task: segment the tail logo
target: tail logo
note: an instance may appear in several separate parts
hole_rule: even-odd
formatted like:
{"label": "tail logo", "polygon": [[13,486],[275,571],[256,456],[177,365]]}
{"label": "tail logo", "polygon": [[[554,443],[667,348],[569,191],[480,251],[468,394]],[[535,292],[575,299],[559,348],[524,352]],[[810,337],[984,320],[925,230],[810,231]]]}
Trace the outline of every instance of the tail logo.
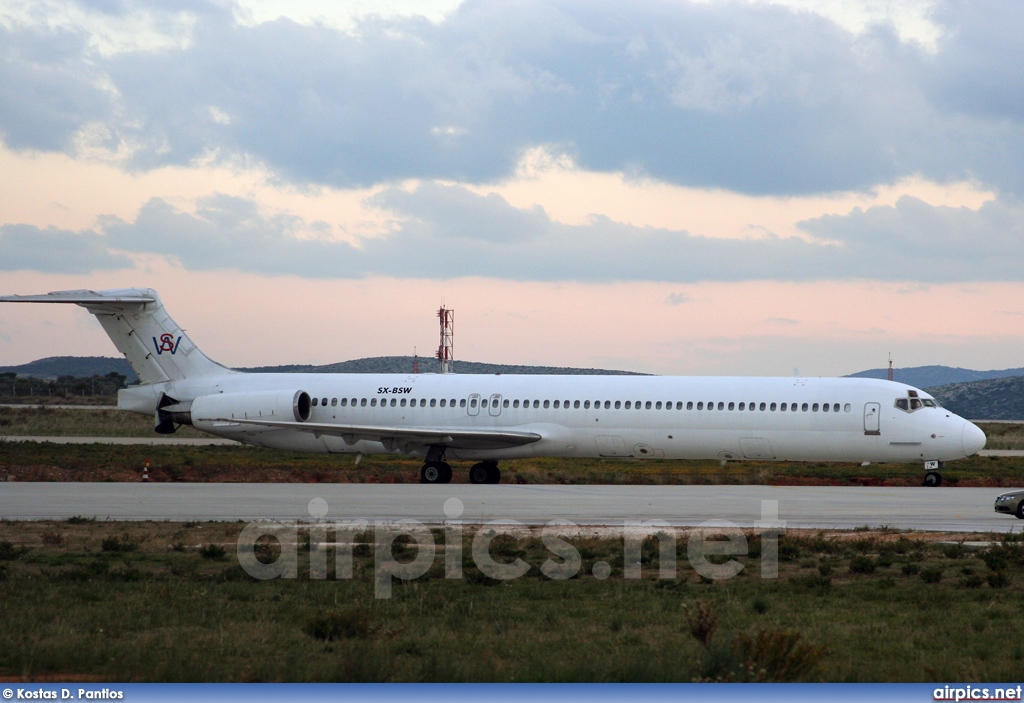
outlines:
{"label": "tail logo", "polygon": [[180,336],[175,340],[173,334],[165,333],[160,336],[158,343],[157,337],[153,337],[153,342],[157,355],[161,355],[165,352],[168,352],[173,355],[175,354],[182,337]]}

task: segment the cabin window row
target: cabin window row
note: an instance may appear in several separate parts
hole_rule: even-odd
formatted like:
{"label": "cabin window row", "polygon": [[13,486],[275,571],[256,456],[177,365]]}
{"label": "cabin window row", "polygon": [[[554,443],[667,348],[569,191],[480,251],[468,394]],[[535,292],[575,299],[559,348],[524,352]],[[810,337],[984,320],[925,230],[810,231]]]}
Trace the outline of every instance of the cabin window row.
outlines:
{"label": "cabin window row", "polygon": [[[510,408],[598,409],[675,410],[722,411],[816,412],[851,412],[852,404],[826,403],[749,402],[701,401],[694,402],[670,401],[646,401],[574,400],[514,400],[504,399],[501,407]],[[429,399],[384,398],[380,399],[374,398],[329,398],[320,399],[312,398],[312,405],[351,407],[387,407],[467,407],[467,399]],[[475,397],[468,401],[469,408],[478,408],[478,402]],[[489,407],[489,399],[479,399],[479,408]]]}

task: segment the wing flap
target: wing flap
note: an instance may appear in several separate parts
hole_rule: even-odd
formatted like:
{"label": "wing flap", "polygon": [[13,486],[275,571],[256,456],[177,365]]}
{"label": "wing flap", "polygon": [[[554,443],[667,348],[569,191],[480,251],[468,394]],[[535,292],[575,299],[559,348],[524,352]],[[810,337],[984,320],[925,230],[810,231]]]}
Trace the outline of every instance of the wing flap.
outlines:
{"label": "wing flap", "polygon": [[521,446],[542,440],[542,435],[532,432],[505,430],[488,430],[441,428],[410,428],[389,426],[339,425],[323,423],[291,422],[248,419],[241,420],[237,419],[219,419],[214,421],[264,426],[312,433],[318,436],[326,435],[340,437],[349,445],[361,440],[380,442],[388,447],[441,446],[457,449],[497,449]]}

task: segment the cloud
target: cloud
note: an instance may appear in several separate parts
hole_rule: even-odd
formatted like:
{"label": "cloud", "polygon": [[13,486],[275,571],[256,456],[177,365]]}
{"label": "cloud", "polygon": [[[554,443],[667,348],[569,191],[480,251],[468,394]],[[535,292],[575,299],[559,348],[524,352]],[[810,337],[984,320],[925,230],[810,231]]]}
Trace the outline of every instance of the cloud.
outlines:
{"label": "cloud", "polygon": [[133,266],[129,258],[109,251],[107,243],[103,237],[91,231],[76,233],[53,228],[43,229],[29,225],[9,225],[0,225],[0,270],[7,271],[27,270],[50,273],[81,274],[102,270],[120,269]]}
{"label": "cloud", "polygon": [[[962,0],[937,2],[934,16],[944,32],[933,53],[920,45],[901,42],[893,27],[880,25],[855,35],[822,16],[765,3],[700,2],[621,4],[610,0],[465,3],[437,23],[416,17],[364,18],[350,31],[280,19],[251,26],[238,23],[227,6],[194,2],[185,8],[197,18],[187,42],[105,54],[93,49],[85,30],[52,31],[24,23],[2,30],[0,132],[16,148],[73,150],[78,132],[99,133],[132,169],[205,160],[258,160],[288,181],[349,187],[414,178],[483,183],[510,176],[523,150],[542,145],[570,154],[581,168],[643,175],[678,184],[764,194],[793,194],[867,188],[913,175],[938,181],[976,177],[1007,192],[1023,193],[1024,126],[1021,27],[1024,6],[1011,2],[983,9]],[[166,11],[180,27],[181,8]]]}
{"label": "cloud", "polygon": [[[0,244],[4,262],[24,269],[77,271],[124,266],[126,256],[156,253],[194,271],[225,270],[316,278],[354,278],[383,275],[401,278],[480,277],[521,281],[653,281],[676,283],[760,280],[807,281],[847,279],[891,280],[927,283],[937,281],[1021,280],[1024,275],[1024,202],[1005,196],[976,210],[933,206],[906,196],[894,205],[817,218],[798,224],[810,238],[720,239],[696,236],[685,231],[633,226],[597,216],[581,226],[555,222],[540,208],[518,209],[496,194],[479,195],[464,187],[427,182],[409,191],[395,186],[372,196],[370,203],[392,216],[394,224],[388,235],[359,239],[355,244],[307,234],[319,226],[288,213],[265,213],[251,200],[217,194],[200,200],[194,213],[182,212],[158,197],[146,203],[133,222],[111,217],[101,218],[99,232],[70,233],[24,226],[5,226]],[[673,293],[665,301],[674,305],[688,300],[684,293]]]}
{"label": "cloud", "polygon": [[684,293],[680,292],[674,292],[669,294],[665,301],[668,305],[678,305],[686,302],[690,302],[692,298]]}

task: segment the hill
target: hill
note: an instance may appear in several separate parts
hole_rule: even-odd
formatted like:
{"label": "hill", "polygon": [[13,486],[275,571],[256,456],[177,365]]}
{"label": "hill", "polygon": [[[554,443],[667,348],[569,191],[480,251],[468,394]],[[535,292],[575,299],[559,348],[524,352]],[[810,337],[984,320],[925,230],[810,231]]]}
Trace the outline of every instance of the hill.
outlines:
{"label": "hill", "polygon": [[[19,376],[46,379],[53,379],[63,376],[84,377],[103,376],[113,371],[126,376],[129,383],[135,383],[137,378],[125,359],[113,357],[51,357],[16,366],[0,367],[0,373],[13,372]],[[388,356],[365,358],[323,365],[287,365],[239,368],[238,371],[251,372],[312,373],[411,373],[413,366],[413,356]],[[493,364],[465,361],[455,361],[455,372],[467,374],[539,374],[572,375],[594,374],[601,375],[642,375],[624,371],[584,368]],[[420,359],[420,372],[435,372],[438,363],[432,359]]]}
{"label": "hill", "polygon": [[[927,388],[1000,378],[1024,376],[1024,368],[1016,368],[1000,370],[979,371],[957,367],[932,365],[926,366],[894,369],[894,380],[900,382],[920,388]],[[888,370],[883,368],[877,368],[851,374],[847,377],[874,378],[884,379],[888,378]]]}
{"label": "hill", "polygon": [[0,373],[12,372],[20,376],[51,380],[63,376],[70,376],[78,378],[88,378],[94,376],[104,376],[111,372],[116,372],[126,377],[128,383],[136,383],[137,377],[124,357],[87,357],[60,356],[40,359],[23,365],[0,367]]}
{"label": "hill", "polygon": [[1024,376],[1010,377],[944,385],[926,389],[945,407],[957,414],[970,419],[997,420],[1024,420]]}

